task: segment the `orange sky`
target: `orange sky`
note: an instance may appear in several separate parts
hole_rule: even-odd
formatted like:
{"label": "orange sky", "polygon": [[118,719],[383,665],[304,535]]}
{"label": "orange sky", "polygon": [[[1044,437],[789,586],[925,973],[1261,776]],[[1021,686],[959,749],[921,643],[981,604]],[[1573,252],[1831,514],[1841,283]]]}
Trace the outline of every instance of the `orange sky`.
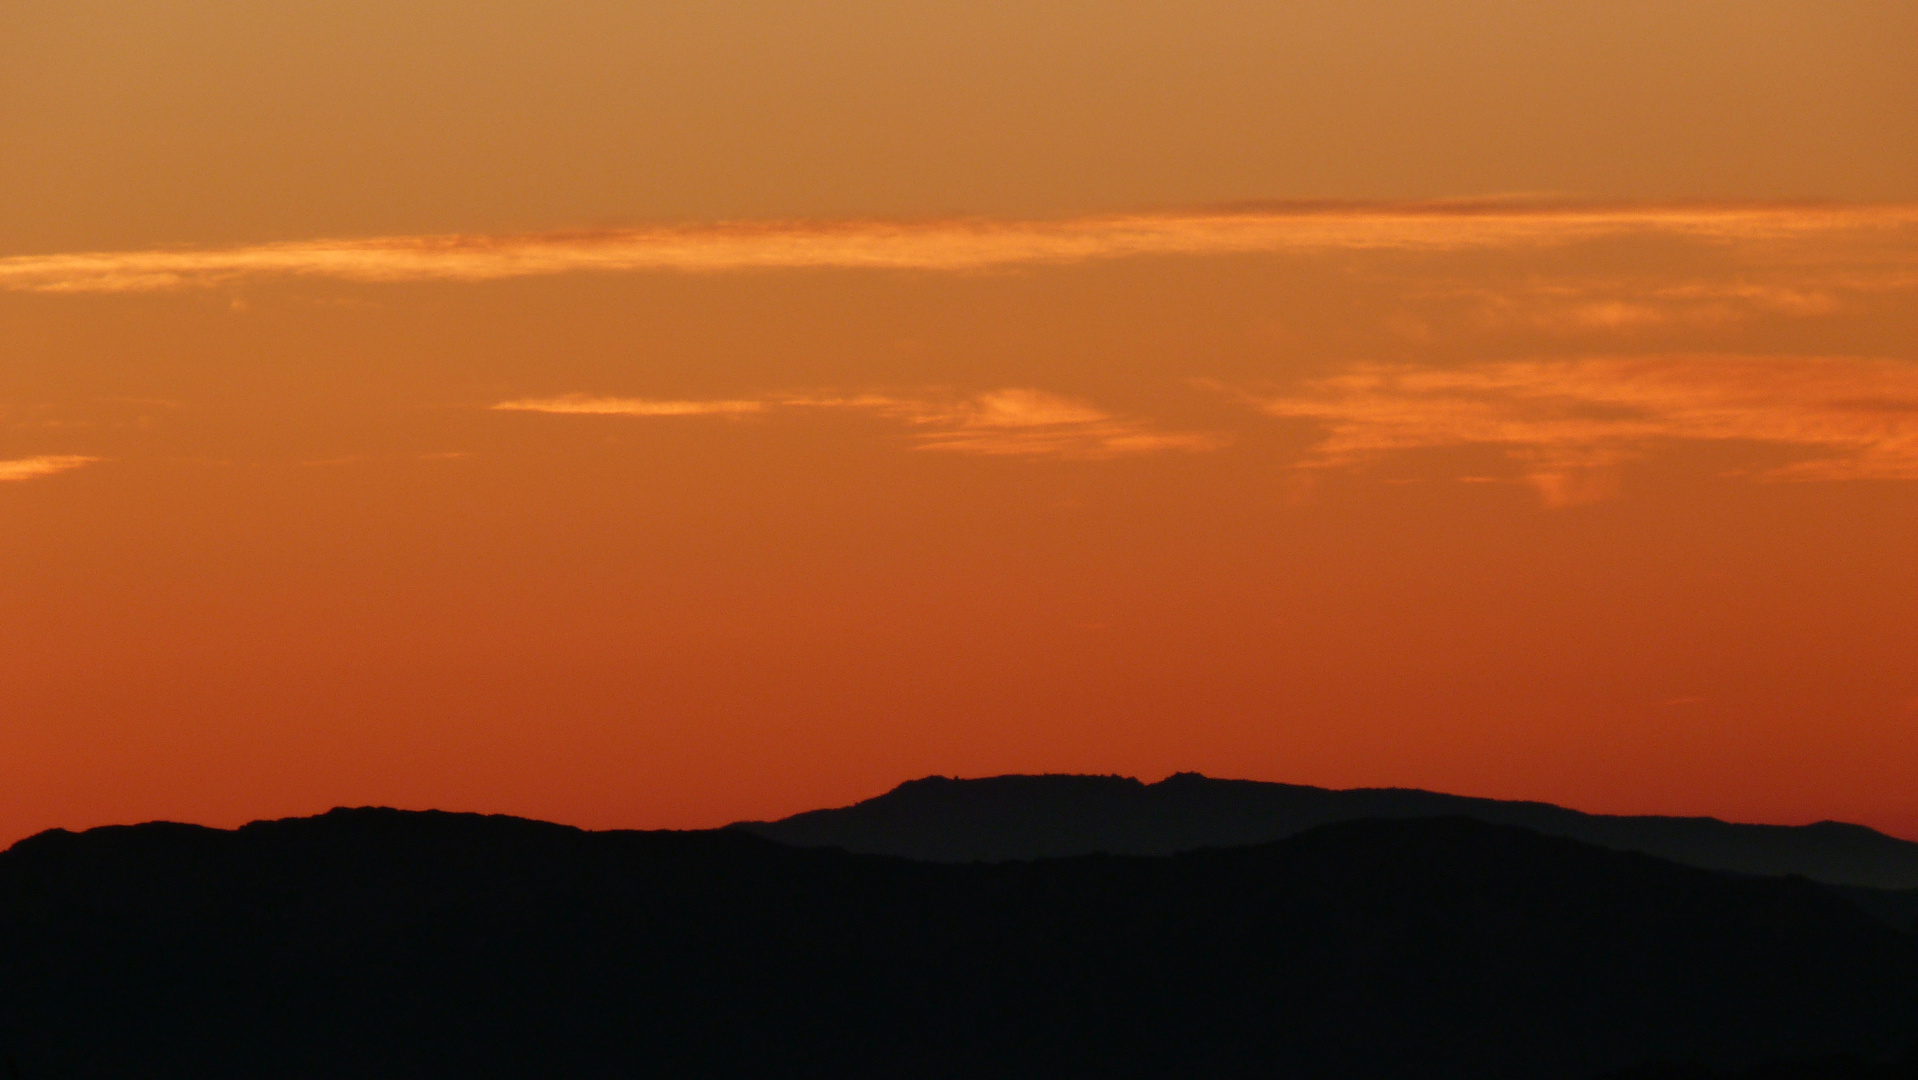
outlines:
{"label": "orange sky", "polygon": [[444,5],[81,1],[0,12],[0,170],[0,836],[158,817],[226,824],[360,803],[512,812],[592,826],[700,826],[848,802],[926,773],[1197,771],[1337,786],[1401,784],[1620,811],[1790,822],[1842,817],[1918,838],[1918,147],[1918,18],[1909,4],[1745,2],[1100,5],[791,3]]}

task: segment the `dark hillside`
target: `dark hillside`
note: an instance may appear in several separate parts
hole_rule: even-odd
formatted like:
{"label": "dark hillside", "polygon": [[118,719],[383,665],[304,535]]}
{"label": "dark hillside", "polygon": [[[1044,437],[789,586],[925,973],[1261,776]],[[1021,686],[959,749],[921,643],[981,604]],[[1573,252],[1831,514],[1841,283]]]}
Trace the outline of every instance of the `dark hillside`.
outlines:
{"label": "dark hillside", "polygon": [[1897,1060],[1866,1060],[1853,1055],[1835,1055],[1811,1059],[1769,1062],[1749,1069],[1726,1072],[1698,1063],[1658,1063],[1640,1066],[1606,1076],[1601,1080],[1918,1080],[1918,1044]]}
{"label": "dark hillside", "polygon": [[1909,933],[1918,933],[1918,890],[1898,890],[1876,889],[1853,886],[1828,886],[1837,894],[1893,926]]}
{"label": "dark hillside", "polygon": [[1912,941],[1804,880],[1736,878],[1458,818],[1340,823],[1268,845],[1159,858],[1101,857],[951,866],[780,846],[742,833],[593,833],[506,817],[345,810],[226,832],[165,824],[39,835],[0,855],[0,1046],[28,1080],[144,1077],[1147,1077],[1584,1078],[1658,1059],[1741,1067],[1771,1058],[1889,1054],[1918,1032],[1918,956]]}

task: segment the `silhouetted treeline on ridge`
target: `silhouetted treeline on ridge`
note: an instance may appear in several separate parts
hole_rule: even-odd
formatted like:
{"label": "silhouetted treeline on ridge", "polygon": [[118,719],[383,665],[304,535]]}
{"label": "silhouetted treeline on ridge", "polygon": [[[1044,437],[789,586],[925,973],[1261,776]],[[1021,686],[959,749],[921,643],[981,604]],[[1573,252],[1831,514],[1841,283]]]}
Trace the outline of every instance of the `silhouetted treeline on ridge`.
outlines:
{"label": "silhouetted treeline on ridge", "polygon": [[221,830],[161,824],[39,835],[0,855],[0,1047],[29,1079],[98,1077],[1293,1077],[1587,1079],[1661,1060],[1732,1068],[1841,1054],[1884,1060],[1918,1037],[1918,943],[1807,880],[1737,877],[1462,818],[1349,821],[1257,846],[1153,857],[1096,856],[961,866],[784,846],[735,830],[690,833],[592,832],[511,818],[364,809]]}

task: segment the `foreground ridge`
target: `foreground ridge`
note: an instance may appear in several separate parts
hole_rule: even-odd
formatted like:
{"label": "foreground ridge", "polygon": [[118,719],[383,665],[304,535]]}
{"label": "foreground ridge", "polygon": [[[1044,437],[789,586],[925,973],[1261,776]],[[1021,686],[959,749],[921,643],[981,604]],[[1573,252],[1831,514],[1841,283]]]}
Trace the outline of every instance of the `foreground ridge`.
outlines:
{"label": "foreground ridge", "polygon": [[1918,1030],[1918,944],[1807,880],[1742,878],[1458,817],[1340,822],[1269,844],[1156,858],[1105,856],[958,866],[778,845],[743,832],[591,832],[515,818],[360,809],[221,830],[162,824],[40,834],[0,856],[0,1048],[28,1077],[934,1076],[1153,1077],[1188,1076],[1587,1078],[1660,1060],[1739,1068],[1774,1059],[1849,1053],[1869,1061],[1896,1054]]}

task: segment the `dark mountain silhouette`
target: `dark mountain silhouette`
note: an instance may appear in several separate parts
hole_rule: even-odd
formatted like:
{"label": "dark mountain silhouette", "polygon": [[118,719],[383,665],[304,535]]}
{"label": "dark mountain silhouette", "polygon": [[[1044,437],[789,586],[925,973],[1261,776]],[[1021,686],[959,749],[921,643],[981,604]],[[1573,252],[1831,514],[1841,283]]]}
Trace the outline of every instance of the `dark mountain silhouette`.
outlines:
{"label": "dark mountain silhouette", "polygon": [[[1473,798],[1408,789],[1333,790],[1308,786],[1213,778],[1182,772],[1152,785],[1119,776],[1007,776],[965,780],[931,777],[902,784],[891,792],[844,808],[812,811],[774,822],[742,822],[733,827],[786,843],[945,862],[1047,858],[1095,853],[1150,855],[1269,842],[1340,820],[1458,816],[1514,826],[1623,851],[1639,851],[1693,866],[1760,875],[1796,874],[1831,884],[1918,891],[1918,845],[1860,826],[1829,821],[1798,827],[1728,823],[1710,818],[1593,815],[1542,803]],[[1886,913],[1918,911],[1918,900],[1887,900]]]}
{"label": "dark mountain silhouette", "polygon": [[1579,1080],[1659,1060],[1738,1069],[1768,1060],[1848,1054],[1879,1061],[1918,1036],[1918,943],[1806,880],[1737,877],[1462,818],[1344,821],[1269,844],[1160,857],[1095,856],[997,864],[942,864],[779,845],[743,832],[591,832],[512,818],[364,809],[222,830],[163,824],[41,834],[0,855],[0,1053],[28,1080],[110,1077],[1242,1077]]}

